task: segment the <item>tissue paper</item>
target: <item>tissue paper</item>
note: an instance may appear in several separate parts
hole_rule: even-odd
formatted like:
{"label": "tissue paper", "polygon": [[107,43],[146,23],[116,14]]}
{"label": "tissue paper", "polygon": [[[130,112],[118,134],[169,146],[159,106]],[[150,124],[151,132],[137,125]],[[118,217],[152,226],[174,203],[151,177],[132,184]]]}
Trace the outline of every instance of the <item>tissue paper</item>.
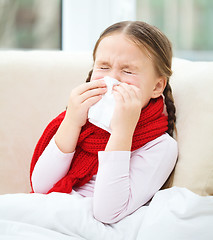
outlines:
{"label": "tissue paper", "polygon": [[103,78],[107,86],[107,92],[103,95],[102,99],[92,106],[90,108],[88,112],[88,120],[93,124],[111,133],[111,130],[110,125],[114,110],[115,106],[115,100],[112,91],[113,86],[119,84],[119,81],[113,78],[107,76]]}

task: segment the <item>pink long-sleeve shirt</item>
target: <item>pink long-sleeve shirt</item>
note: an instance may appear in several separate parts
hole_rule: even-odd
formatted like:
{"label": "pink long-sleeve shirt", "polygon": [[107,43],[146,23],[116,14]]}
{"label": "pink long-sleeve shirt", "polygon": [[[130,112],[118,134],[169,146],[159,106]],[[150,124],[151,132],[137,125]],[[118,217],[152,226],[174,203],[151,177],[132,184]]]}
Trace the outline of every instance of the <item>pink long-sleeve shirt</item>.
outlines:
{"label": "pink long-sleeve shirt", "polygon": [[[148,202],[153,196],[162,186],[174,168],[177,159],[178,151],[177,142],[166,133],[133,152],[127,151],[102,151],[98,153],[99,166],[97,174],[89,182],[82,186],[77,188],[72,189],[84,197],[93,197],[93,213],[95,218],[100,221],[106,223],[114,223],[120,220]],[[36,163],[32,176],[32,184],[34,192],[41,193],[46,193],[52,188],[54,184],[68,173],[74,153],[64,153],[60,151],[55,142],[54,137],[52,139]]]}

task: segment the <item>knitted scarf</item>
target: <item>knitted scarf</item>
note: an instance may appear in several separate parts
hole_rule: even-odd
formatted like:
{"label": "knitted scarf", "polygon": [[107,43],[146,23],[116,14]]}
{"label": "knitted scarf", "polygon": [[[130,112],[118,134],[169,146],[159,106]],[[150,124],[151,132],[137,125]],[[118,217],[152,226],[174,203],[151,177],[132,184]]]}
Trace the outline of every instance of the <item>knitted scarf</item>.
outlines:
{"label": "knitted scarf", "polygon": [[[88,121],[82,128],[73,158],[70,169],[67,175],[60,180],[50,189],[48,193],[53,192],[71,193],[73,186],[77,187],[85,184],[97,173],[98,167],[98,151],[104,151],[110,135],[108,132],[98,127],[97,127]],[[151,99],[147,107],[142,110],[138,123],[137,123],[133,137],[131,150],[133,151],[141,147],[150,141],[151,141],[160,136],[168,130],[168,124],[167,117],[163,113],[164,105],[163,96],[156,99]],[[32,173],[36,163],[42,153],[56,132],[64,118],[66,112],[64,111],[48,124],[37,144],[32,158],[30,170],[30,181],[31,179]],[[32,188],[32,181],[31,186]]]}

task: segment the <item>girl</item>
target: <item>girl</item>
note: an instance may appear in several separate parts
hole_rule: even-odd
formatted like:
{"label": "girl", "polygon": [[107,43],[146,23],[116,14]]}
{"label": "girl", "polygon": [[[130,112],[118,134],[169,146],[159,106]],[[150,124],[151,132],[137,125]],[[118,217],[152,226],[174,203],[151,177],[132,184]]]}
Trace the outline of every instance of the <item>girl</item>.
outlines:
{"label": "girl", "polygon": [[[169,79],[172,73],[171,69],[172,51],[169,40],[157,28],[140,21],[132,22],[126,21],[112,25],[104,31],[96,43],[93,54],[94,64],[85,83],[75,88],[71,92],[67,110],[54,119],[46,128],[36,147],[31,164],[31,183],[33,191],[39,193],[62,192],[69,193],[73,190],[85,197],[93,197],[93,214],[96,219],[105,223],[114,223],[120,220],[148,202],[163,185],[173,169],[177,158],[177,143],[172,137],[175,124],[175,109]],[[107,89],[103,79],[106,75],[117,80],[121,83],[112,89],[116,104],[111,123],[111,134],[95,126],[88,121],[88,111],[91,106],[99,101]],[[164,116],[164,102],[168,113]]]}

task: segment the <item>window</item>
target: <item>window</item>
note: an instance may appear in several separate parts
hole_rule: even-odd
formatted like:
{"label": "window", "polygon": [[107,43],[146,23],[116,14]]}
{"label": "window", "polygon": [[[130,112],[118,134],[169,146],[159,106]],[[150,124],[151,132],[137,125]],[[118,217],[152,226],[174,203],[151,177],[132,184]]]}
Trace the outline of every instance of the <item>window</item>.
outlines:
{"label": "window", "polygon": [[138,20],[145,21],[156,26],[167,35],[173,44],[174,56],[195,60],[213,60],[213,29],[212,25],[213,19],[213,0],[106,0],[43,0],[0,0],[0,49],[17,49],[58,49],[62,48],[65,51],[88,51],[93,49],[95,42],[102,31],[110,25],[116,22],[126,20]]}
{"label": "window", "polygon": [[195,60],[213,60],[213,29],[212,25],[213,19],[213,0],[106,0],[63,0],[63,24],[62,33],[63,50],[67,51],[68,50],[76,51],[83,50],[92,50],[95,42],[102,31],[108,26],[116,22],[126,20],[141,20],[156,26],[167,35],[173,44],[174,56]]}
{"label": "window", "polygon": [[211,0],[150,0],[137,0],[137,8],[136,18],[139,20],[145,21],[156,26],[166,34],[173,44],[174,51],[174,55],[191,59],[198,60],[213,60],[213,1]]}
{"label": "window", "polygon": [[61,7],[61,0],[15,0],[0,0],[0,49],[15,49],[19,48],[24,49],[60,49],[60,37]]}

